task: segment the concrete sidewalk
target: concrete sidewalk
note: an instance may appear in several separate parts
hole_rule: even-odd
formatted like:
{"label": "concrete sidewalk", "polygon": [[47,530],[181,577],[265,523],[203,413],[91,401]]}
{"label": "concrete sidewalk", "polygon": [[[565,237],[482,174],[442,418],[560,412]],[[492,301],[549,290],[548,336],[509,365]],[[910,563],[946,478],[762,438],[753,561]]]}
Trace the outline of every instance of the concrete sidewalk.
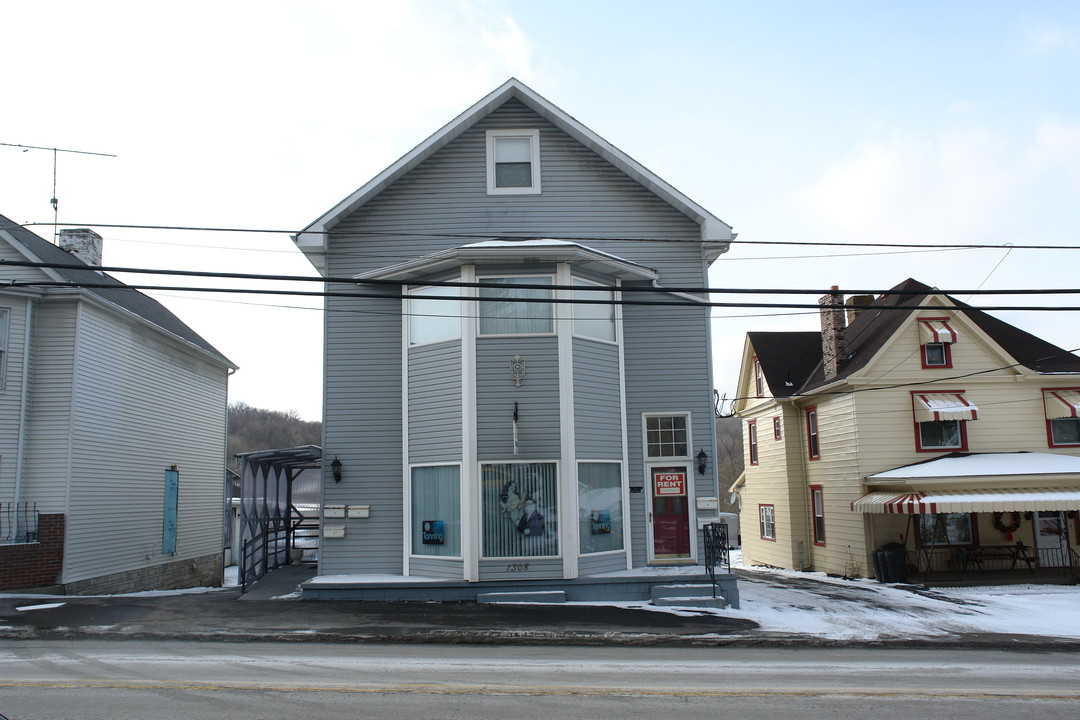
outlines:
{"label": "concrete sidewalk", "polygon": [[[272,572],[243,595],[234,587],[187,594],[151,594],[123,596],[0,596],[0,641],[55,639],[133,639],[270,642],[506,644],[661,646],[912,647],[961,647],[985,649],[1080,651],[1080,641],[1036,636],[969,634],[924,638],[863,641],[821,639],[812,635],[769,632],[750,620],[689,609],[675,612],[639,607],[574,604],[501,604],[404,602],[318,601],[300,599],[296,588],[315,572],[303,566],[290,566]],[[836,587],[818,589],[822,602],[828,602]],[[810,587],[812,579],[800,578],[798,584]]]}

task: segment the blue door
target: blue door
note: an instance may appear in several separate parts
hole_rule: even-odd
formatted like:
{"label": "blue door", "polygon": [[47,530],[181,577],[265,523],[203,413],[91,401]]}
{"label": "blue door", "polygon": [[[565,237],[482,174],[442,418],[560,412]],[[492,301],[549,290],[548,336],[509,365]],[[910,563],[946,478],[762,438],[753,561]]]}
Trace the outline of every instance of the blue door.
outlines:
{"label": "blue door", "polygon": [[170,554],[176,552],[177,516],[178,494],[178,483],[179,475],[178,470],[174,467],[165,471],[164,480],[164,493],[162,554]]}

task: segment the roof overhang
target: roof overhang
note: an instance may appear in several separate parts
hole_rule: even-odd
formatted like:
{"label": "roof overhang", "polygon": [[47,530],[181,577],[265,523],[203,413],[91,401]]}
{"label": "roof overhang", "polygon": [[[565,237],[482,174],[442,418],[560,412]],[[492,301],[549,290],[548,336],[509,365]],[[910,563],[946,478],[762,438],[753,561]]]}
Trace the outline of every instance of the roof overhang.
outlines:
{"label": "roof overhang", "polygon": [[321,270],[325,269],[324,256],[327,250],[327,233],[341,221],[368,202],[386,188],[510,99],[517,99],[541,116],[588,148],[699,225],[701,229],[700,240],[706,244],[706,254],[710,261],[727,250],[735,235],[731,227],[559,108],[516,79],[512,78],[462,113],[294,236],[293,240],[315,266]]}
{"label": "roof overhang", "polygon": [[968,487],[977,485],[990,486],[1012,485],[1022,487],[1051,487],[1063,484],[1080,486],[1080,457],[1045,453],[1017,452],[998,453],[954,453],[927,461],[901,467],[867,476],[864,483],[871,486],[905,486],[917,489],[934,486],[958,485]]}
{"label": "roof overhang", "polygon": [[557,240],[489,240],[434,253],[401,263],[354,276],[358,280],[371,279],[408,281],[428,277],[453,270],[463,265],[519,265],[523,263],[566,263],[581,269],[617,277],[625,281],[655,281],[659,276],[656,271],[633,262],[575,243]]}

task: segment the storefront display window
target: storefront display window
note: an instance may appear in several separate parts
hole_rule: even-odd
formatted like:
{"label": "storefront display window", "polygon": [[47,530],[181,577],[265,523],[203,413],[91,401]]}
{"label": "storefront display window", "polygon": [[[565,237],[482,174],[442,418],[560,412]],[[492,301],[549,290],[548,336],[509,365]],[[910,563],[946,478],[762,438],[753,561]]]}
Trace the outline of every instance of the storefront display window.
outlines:
{"label": "storefront display window", "polygon": [[621,467],[619,463],[595,463],[583,462],[578,465],[579,521],[580,553],[585,554],[623,549],[623,537]]}
{"label": "storefront display window", "polygon": [[412,469],[412,554],[417,555],[458,557],[461,553],[460,498],[460,470],[457,465],[446,466],[416,467]]}
{"label": "storefront display window", "polygon": [[555,463],[550,463],[484,464],[481,469],[483,556],[487,558],[554,556],[558,554],[558,510]]}

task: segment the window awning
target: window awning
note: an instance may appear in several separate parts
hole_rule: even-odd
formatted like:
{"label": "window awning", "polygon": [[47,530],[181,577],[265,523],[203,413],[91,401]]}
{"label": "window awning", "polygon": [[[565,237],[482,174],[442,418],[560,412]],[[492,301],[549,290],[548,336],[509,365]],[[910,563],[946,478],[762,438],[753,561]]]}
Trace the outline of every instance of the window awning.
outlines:
{"label": "window awning", "polygon": [[949,324],[948,320],[943,318],[918,318],[921,325],[923,343],[955,343],[957,340],[957,335],[955,331]]}
{"label": "window awning", "polygon": [[1080,390],[1045,390],[1044,395],[1044,402],[1047,419],[1053,419],[1080,416]]}
{"label": "window awning", "polygon": [[1080,509],[1080,488],[1046,488],[1038,489],[1025,488],[1019,489],[967,490],[945,490],[929,492],[871,492],[851,502],[852,511],[868,514],[929,514],[959,512],[1013,512],[1064,511]]}
{"label": "window awning", "polygon": [[927,422],[947,420],[977,420],[978,407],[967,401],[961,393],[921,393],[917,392],[912,394],[914,404],[915,422]]}

